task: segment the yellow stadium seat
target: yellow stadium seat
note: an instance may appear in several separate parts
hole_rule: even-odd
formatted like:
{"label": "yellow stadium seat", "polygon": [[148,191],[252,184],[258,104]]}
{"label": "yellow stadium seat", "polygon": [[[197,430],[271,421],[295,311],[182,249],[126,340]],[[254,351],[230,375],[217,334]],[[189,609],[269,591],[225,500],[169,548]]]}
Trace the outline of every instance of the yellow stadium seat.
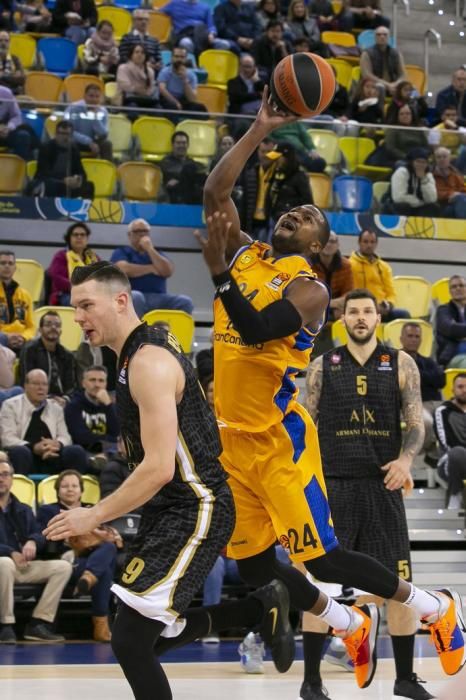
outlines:
{"label": "yellow stadium seat", "polygon": [[364,137],[340,137],[338,143],[339,147],[345,158],[348,169],[352,173],[356,171],[358,165],[362,165],[367,157],[375,148],[375,142],[371,139]]}
{"label": "yellow stadium seat", "polygon": [[17,258],[16,261],[16,271],[14,277],[20,286],[25,288],[31,295],[33,302],[36,303],[40,300],[43,287],[44,277],[44,269],[41,264],[34,260]]}
{"label": "yellow stadium seat", "polygon": [[309,173],[309,180],[314,204],[324,209],[329,207],[331,203],[332,185],[331,177],[322,173]]}
{"label": "yellow stadium seat", "polygon": [[34,161],[28,161],[26,164],[26,173],[28,180],[32,180],[34,177],[36,173],[37,169],[37,160],[32,160]]}
{"label": "yellow stadium seat", "polygon": [[171,151],[171,138],[175,129],[173,122],[163,117],[139,117],[133,124],[132,130],[133,136],[138,139],[143,159],[150,161],[156,161],[160,160]]}
{"label": "yellow stadium seat", "polygon": [[356,84],[360,82],[361,78],[361,69],[359,65],[355,65],[357,66],[352,66],[352,74],[351,85]]}
{"label": "yellow stadium seat", "polygon": [[109,116],[109,140],[111,141],[113,148],[113,156],[115,160],[121,160],[127,157],[132,147],[132,125],[130,120],[123,114],[118,113],[116,114],[111,113]]}
{"label": "yellow stadium seat", "polygon": [[118,85],[116,81],[110,81],[106,83],[104,89],[105,93],[105,97],[107,101],[113,104],[116,99],[120,100],[119,96],[119,92]]}
{"label": "yellow stadium seat", "polygon": [[356,40],[353,34],[348,32],[332,31],[324,31],[321,35],[322,41],[327,44],[333,43],[342,46],[348,46],[346,47],[356,46]]}
{"label": "yellow stadium seat", "polygon": [[193,317],[183,311],[177,310],[172,310],[156,309],[145,314],[142,320],[151,325],[158,321],[164,321],[168,323],[170,327],[170,331],[176,336],[184,352],[190,353],[194,334],[194,321]]}
{"label": "yellow stadium seat", "polygon": [[386,324],[384,324],[383,331],[383,341],[390,344],[395,348],[400,349],[401,345],[400,337],[403,326],[411,321],[420,325],[422,334],[422,341],[419,349],[419,353],[427,357],[431,356],[433,345],[433,328],[431,324],[426,321],[421,319],[414,318],[412,319],[397,319]]}
{"label": "yellow stadium seat", "polygon": [[35,62],[36,58],[36,40],[28,34],[12,33],[10,35],[10,46],[9,50],[11,55],[17,56],[20,60],[24,69],[29,70]]}
{"label": "yellow stadium seat", "polygon": [[451,400],[453,397],[453,387],[454,381],[458,374],[463,374],[466,370],[463,368],[450,368],[445,370],[445,376],[446,382],[444,387],[442,390],[443,400]]}
{"label": "yellow stadium seat", "polygon": [[390,186],[390,182],[386,181],[378,181],[373,183],[373,195],[379,206],[380,206],[382,198],[387,191],[388,191]]}
{"label": "yellow stadium seat", "polygon": [[204,162],[215,155],[217,146],[217,135],[215,122],[210,121],[190,120],[188,119],[178,123],[175,131],[185,131],[189,136],[189,142],[188,155],[194,159]]}
{"label": "yellow stadium seat", "polygon": [[122,8],[106,5],[102,5],[97,8],[98,18],[99,22],[106,20],[112,24],[114,32],[115,39],[119,42],[124,34],[128,33],[131,29],[132,23],[131,13]]}
{"label": "yellow stadium seat", "polygon": [[59,101],[63,88],[63,80],[54,74],[43,71],[31,71],[26,74],[25,87],[25,94],[37,102],[51,103],[55,103]]}
{"label": "yellow stadium seat", "polygon": [[14,474],[11,491],[21,502],[26,504],[33,508],[35,507],[36,487],[34,481],[21,474]]}
{"label": "yellow stadium seat", "polygon": [[98,480],[94,476],[86,474],[82,476],[84,488],[83,492],[82,501],[84,503],[94,505],[100,501],[100,486]]}
{"label": "yellow stadium seat", "polygon": [[209,49],[199,54],[199,67],[205,69],[208,74],[207,83],[210,85],[217,85],[225,87],[229,80],[237,76],[239,68],[239,59],[233,52],[219,49]]}
{"label": "yellow stadium seat", "polygon": [[55,112],[47,116],[45,123],[45,131],[49,139],[51,139],[55,137],[57,123],[63,119],[64,119],[64,114],[61,112]]}
{"label": "yellow stadium seat", "polygon": [[149,18],[148,33],[162,44],[168,43],[170,39],[172,30],[172,24],[171,19],[169,16],[157,11],[149,12]]}
{"label": "yellow stadium seat", "polygon": [[[348,337],[346,329],[344,324],[342,320],[338,319],[332,323],[331,330],[331,338],[335,346],[343,345],[348,342]],[[380,324],[376,329],[376,335],[379,341],[383,341],[384,324]]]}
{"label": "yellow stadium seat", "polygon": [[[55,483],[58,475],[52,475],[38,482],[37,495],[38,506],[50,504],[57,502],[57,495],[55,489]],[[91,475],[82,475],[84,490],[83,488],[82,502],[88,504],[94,505],[100,501],[100,487],[97,479]]]}
{"label": "yellow stadium seat", "polygon": [[82,163],[88,180],[94,184],[94,196],[98,198],[110,197],[113,195],[117,178],[117,170],[114,163],[103,159],[93,158],[82,158]]}
{"label": "yellow stadium seat", "polygon": [[217,113],[224,114],[226,110],[227,96],[226,90],[216,86],[202,84],[197,86],[197,101],[206,106],[209,113]]}
{"label": "yellow stadium seat", "polygon": [[312,139],[314,145],[320,156],[325,159],[328,168],[337,166],[340,162],[341,157],[338,144],[338,137],[335,132],[322,129],[308,129],[308,133]]}
{"label": "yellow stadium seat", "polygon": [[118,177],[121,184],[123,198],[140,201],[154,201],[157,197],[160,187],[162,179],[162,173],[159,167],[153,164],[136,161],[129,161],[121,164],[118,168]]}
{"label": "yellow stadium seat", "polygon": [[169,0],[152,0],[152,8],[155,10],[162,8],[163,6],[167,4]]}
{"label": "yellow stadium seat", "polygon": [[0,153],[0,195],[17,195],[21,194],[24,185],[26,173],[26,162],[21,158],[13,154]]}
{"label": "yellow stadium seat", "polygon": [[43,306],[34,310],[35,323],[38,327],[40,318],[48,311],[53,311],[59,314],[62,322],[62,333],[60,341],[67,349],[73,352],[77,350],[82,340],[82,331],[80,326],[74,321],[75,311],[72,307],[60,306]]}
{"label": "yellow stadium seat", "polygon": [[409,64],[405,66],[406,70],[407,78],[413,85],[420,95],[424,95],[426,87],[426,76],[425,72],[423,68],[417,65],[411,65]]}
{"label": "yellow stadium seat", "polygon": [[352,81],[352,73],[353,69],[351,65],[346,61],[341,59],[335,58],[331,58],[327,61],[335,68],[336,72],[336,78],[338,83],[344,87],[349,91],[351,87]]}
{"label": "yellow stadium seat", "polygon": [[425,278],[418,276],[395,276],[393,279],[396,297],[395,303],[395,307],[407,309],[410,313],[411,317],[417,318],[428,317],[431,298],[431,285]]}
{"label": "yellow stadium seat", "polygon": [[103,80],[97,76],[81,74],[71,74],[66,77],[64,81],[64,90],[66,94],[66,98],[69,103],[84,99],[84,92],[86,87],[91,84],[99,87],[103,96],[105,92],[105,86]]}
{"label": "yellow stadium seat", "polygon": [[432,284],[431,291],[432,299],[435,305],[440,305],[448,303],[451,299],[450,291],[449,286],[449,278],[446,277],[439,280]]}

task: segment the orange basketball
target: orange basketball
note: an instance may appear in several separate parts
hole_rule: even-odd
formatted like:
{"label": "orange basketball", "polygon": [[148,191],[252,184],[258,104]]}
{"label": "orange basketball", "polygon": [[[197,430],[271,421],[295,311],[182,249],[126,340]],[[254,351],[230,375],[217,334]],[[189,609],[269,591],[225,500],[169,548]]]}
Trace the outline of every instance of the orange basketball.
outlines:
{"label": "orange basketball", "polygon": [[282,111],[301,117],[311,117],[323,112],[333,99],[336,88],[336,80],[332,67],[327,61],[316,54],[302,52],[287,56],[280,61],[274,70],[271,80],[270,89],[273,100]]}

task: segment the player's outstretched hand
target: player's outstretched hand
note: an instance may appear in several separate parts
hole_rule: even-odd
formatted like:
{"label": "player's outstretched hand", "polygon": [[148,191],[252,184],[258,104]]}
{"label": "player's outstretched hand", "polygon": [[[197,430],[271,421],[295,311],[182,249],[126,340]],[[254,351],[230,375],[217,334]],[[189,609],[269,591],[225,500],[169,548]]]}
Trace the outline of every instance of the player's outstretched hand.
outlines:
{"label": "player's outstretched hand", "polygon": [[392,461],[381,467],[382,471],[386,472],[384,479],[385,487],[389,490],[397,490],[403,487],[410,477],[410,463],[402,457]]}
{"label": "player's outstretched hand", "polygon": [[208,216],[206,220],[207,228],[207,238],[204,238],[198,230],[193,233],[200,244],[205,261],[212,275],[219,274],[227,270],[228,266],[226,262],[226,252],[228,240],[228,235],[232,224],[227,219],[226,214],[216,211],[212,216]]}
{"label": "player's outstretched hand", "polygon": [[86,534],[90,532],[100,524],[96,519],[93,508],[83,508],[81,507],[66,511],[62,511],[49,521],[48,525],[43,531],[44,536],[48,539],[53,541],[58,540],[63,540],[73,536]]}
{"label": "player's outstretched hand", "polygon": [[282,111],[275,105],[272,98],[269,93],[269,89],[265,85],[262,97],[262,102],[256,118],[256,123],[266,127],[268,132],[290,123],[297,121],[298,117]]}

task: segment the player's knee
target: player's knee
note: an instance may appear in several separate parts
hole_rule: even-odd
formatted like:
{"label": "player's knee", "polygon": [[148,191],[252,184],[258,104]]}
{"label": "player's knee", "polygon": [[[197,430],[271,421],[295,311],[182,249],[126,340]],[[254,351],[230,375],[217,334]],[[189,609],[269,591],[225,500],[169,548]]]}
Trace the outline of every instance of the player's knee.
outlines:
{"label": "player's knee", "polygon": [[115,656],[124,669],[126,663],[132,659],[135,653],[135,648],[137,654],[137,647],[134,643],[134,639],[123,630],[122,626],[118,625],[117,618],[112,630],[111,646]]}
{"label": "player's knee", "polygon": [[306,568],[313,577],[320,581],[328,583],[336,583],[341,582],[341,578],[342,574],[345,570],[344,555],[340,547],[336,547],[323,556],[304,562]]}
{"label": "player's knee", "polygon": [[265,585],[275,578],[275,574],[273,566],[275,559],[275,552],[272,558],[269,554],[270,550],[255,556],[237,561],[240,577],[248,584],[255,587],[260,587]]}

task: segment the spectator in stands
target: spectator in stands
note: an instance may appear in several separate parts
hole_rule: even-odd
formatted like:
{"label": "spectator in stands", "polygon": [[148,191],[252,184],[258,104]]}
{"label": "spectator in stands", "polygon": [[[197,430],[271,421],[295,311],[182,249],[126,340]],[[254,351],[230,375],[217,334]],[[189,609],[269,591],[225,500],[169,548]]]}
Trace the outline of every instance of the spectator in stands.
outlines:
{"label": "spectator in stands", "polygon": [[0,344],[0,406],[7,399],[23,393],[22,387],[15,385],[15,370],[16,354],[9,348]]}
{"label": "spectator in stands", "polygon": [[116,374],[116,370],[117,360],[114,351],[106,346],[98,347],[92,346],[87,338],[81,343],[76,351],[75,358],[77,369],[77,384],[81,386],[84,373],[87,368],[94,365],[105,366],[107,373],[107,389],[111,392],[115,392]]}
{"label": "spectator in stands", "polygon": [[388,106],[386,117],[387,122],[390,123],[395,120],[399,109],[405,104],[409,104],[416,113],[417,118],[422,124],[427,117],[428,107],[425,98],[419,95],[409,80],[402,80],[396,85],[391,101]]}
{"label": "spectator in stands", "polygon": [[52,19],[52,15],[45,5],[44,0],[26,0],[23,2],[17,3],[15,7],[20,17],[17,23],[17,28],[21,32],[27,33],[36,32],[36,33],[49,32]]}
{"label": "spectator in stands", "polygon": [[171,62],[169,66],[165,66],[160,72],[159,77],[160,99],[161,105],[167,109],[181,111],[207,112],[206,106],[197,101],[197,88],[198,82],[196,74],[193,69],[188,67],[187,49],[181,45],[173,49]]}
{"label": "spectator in stands", "polygon": [[[365,78],[360,81],[355,95],[353,99],[348,113],[348,117],[363,124],[378,124],[382,123],[384,116],[383,111],[380,105],[376,81],[369,78]],[[367,136],[372,136],[373,132],[364,134]]]}
{"label": "spectator in stands", "polygon": [[[406,79],[406,71],[403,56],[399,50],[389,45],[390,32],[387,26],[379,26],[375,32],[375,45],[370,48],[363,51],[360,60],[361,75],[362,79],[369,78],[375,81],[381,91],[382,102],[384,94],[393,95],[399,82]],[[354,0],[359,3],[362,0]]]}
{"label": "spectator in stands", "polygon": [[89,238],[91,234],[90,228],[84,222],[75,222],[68,227],[64,237],[67,247],[56,252],[53,257],[47,272],[50,281],[51,291],[49,303],[53,305],[65,306],[69,306],[70,302],[70,291],[71,287],[70,283],[71,275],[75,267],[87,265],[97,261],[101,258],[89,247]]}
{"label": "spectator in stands", "polygon": [[48,377],[49,385],[49,398],[53,399],[63,408],[76,388],[76,370],[74,356],[60,342],[62,330],[62,322],[59,315],[56,311],[49,311],[42,315],[39,322],[39,337],[28,342],[22,348],[19,367],[20,383],[24,384],[27,374],[34,369],[42,369]]}
{"label": "spectator in stands", "polygon": [[195,364],[199,380],[202,385],[205,380],[209,380],[213,375],[214,370],[213,349],[213,327],[210,333],[210,346],[199,351],[195,356]]}
{"label": "spectator in stands", "polygon": [[54,9],[52,10],[53,22],[53,30],[63,35],[78,44],[84,43],[97,23],[97,11],[94,0],[57,0]]}
{"label": "spectator in stands", "polygon": [[5,400],[0,410],[0,442],[7,451],[15,471],[26,475],[33,472],[48,474],[57,473],[60,469],[73,467],[85,474],[88,470],[88,462],[86,454],[81,446],[71,444],[71,438],[66,427],[63,410],[55,401],[48,399],[49,385],[46,373],[39,368],[31,371],[26,375],[24,387],[25,394]]}
{"label": "spectator in stands", "polygon": [[25,80],[25,73],[23,67],[19,58],[15,55],[10,55],[10,37],[8,31],[0,31],[0,84],[10,89],[15,94],[22,93]]}
{"label": "spectator in stands", "polygon": [[[83,51],[82,65],[84,73],[101,76],[115,76],[120,57],[119,50],[114,37],[112,23],[106,20],[102,20],[97,24],[96,31],[86,40]],[[134,36],[130,34],[124,36]],[[155,38],[154,41],[158,43]]]}
{"label": "spectator in stands", "polygon": [[296,150],[292,144],[284,142],[278,144],[276,149],[268,152],[267,157],[275,159],[276,163],[267,193],[265,205],[267,219],[269,223],[269,235],[271,235],[277,221],[284,213],[303,204],[312,204],[313,202],[308,175],[300,165]]}
{"label": "spectator in stands", "polygon": [[[123,547],[122,538],[114,529],[100,526],[87,535],[69,538],[69,545],[63,542],[54,543],[58,554],[62,555],[69,551],[69,546],[74,550],[73,572],[70,581],[75,584],[74,597],[78,598],[83,595],[91,595],[92,605],[93,639],[99,642],[111,642],[111,635],[108,619],[111,590],[116,564],[117,547]],[[38,510],[37,516],[41,529],[46,528],[49,521],[61,511],[85,506],[81,501],[84,489],[82,477],[78,471],[71,469],[60,472],[54,484],[58,502],[41,506]]]}
{"label": "spectator in stands", "polygon": [[460,275],[453,275],[449,280],[449,288],[451,299],[448,303],[438,307],[435,319],[435,327],[437,347],[437,361],[441,366],[455,368],[466,368],[466,279]]}
{"label": "spectator in stands", "polygon": [[419,370],[421,382],[421,393],[423,405],[423,414],[425,431],[424,444],[424,450],[429,458],[431,453],[435,446],[434,422],[433,418],[435,409],[440,405],[442,399],[440,390],[445,386],[446,380],[444,370],[432,358],[421,355],[419,351],[422,340],[422,333],[421,326],[413,320],[404,324],[401,332],[400,339],[402,349],[414,359]]}
{"label": "spectator in stands", "polygon": [[308,39],[310,46],[310,51],[326,58],[330,56],[329,48],[321,40],[319,27],[316,19],[309,14],[309,11],[303,0],[291,0],[288,11],[286,26],[288,32],[294,40],[304,37]]}
{"label": "spectator in stands", "polygon": [[410,104],[403,104],[392,117],[389,125],[406,127],[402,129],[392,128],[386,128],[384,143],[378,146],[369,156],[366,160],[366,164],[387,167],[394,167],[399,163],[401,164],[406,162],[407,153],[414,149],[422,149],[428,152],[429,148],[427,133],[425,129],[418,128],[419,124],[417,113]]}
{"label": "spectator in stands", "polygon": [[10,30],[14,30],[14,4],[13,0],[1,0],[0,5],[0,29]]}
{"label": "spectator in stands", "polygon": [[384,323],[399,318],[410,318],[410,313],[404,309],[395,308],[395,292],[393,282],[393,274],[390,265],[375,253],[378,243],[378,237],[375,231],[365,229],[358,235],[359,249],[351,254],[350,259],[352,270],[354,287],[368,289],[376,298],[379,312]]}
{"label": "spectator in stands", "polygon": [[157,106],[159,102],[159,94],[156,82],[154,69],[150,65],[149,60],[144,47],[142,44],[132,44],[129,50],[128,60],[124,63],[120,64],[117,70],[116,79],[118,90],[122,97],[123,104],[127,106],[133,106],[147,108],[152,108]]}
{"label": "spectator in stands", "polygon": [[440,147],[435,150],[434,156],[435,158],[435,165],[433,171],[437,192],[439,204],[441,208],[441,216],[445,218],[466,219],[466,188],[463,174],[451,164],[451,154],[448,148]]}
{"label": "spectator in stands", "polygon": [[27,290],[19,285],[14,279],[16,268],[16,257],[13,251],[6,250],[0,251],[0,344],[8,347],[18,354],[26,341],[31,339],[35,333],[33,314],[33,304],[31,296]]}
{"label": "spectator in stands", "polygon": [[[228,97],[228,110],[230,114],[235,114],[256,115],[260,106],[265,83],[260,77],[253,56],[247,53],[242,53],[239,59],[239,72],[237,76],[229,80],[227,85]],[[236,138],[240,138],[247,130],[251,123],[249,119],[236,118],[229,120],[231,132]]]}
{"label": "spectator in stands", "polygon": [[383,206],[384,213],[392,213],[409,216],[439,216],[440,212],[435,181],[429,165],[429,151],[423,148],[414,148],[408,152],[406,163],[395,169],[391,177],[390,186],[390,199]]}
{"label": "spectator in stands", "polygon": [[466,68],[463,66],[453,72],[452,77],[451,84],[442,90],[437,95],[435,108],[439,119],[447,106],[456,106],[458,113],[458,124],[461,126],[466,126]]}
{"label": "spectator in stands", "polygon": [[350,31],[353,25],[353,15],[347,7],[347,3],[343,1],[341,11],[337,14],[334,9],[330,0],[311,0],[308,5],[309,13],[317,19],[318,25],[321,32],[329,30]]}
{"label": "spectator in stands", "polygon": [[382,15],[381,5],[380,0],[349,0],[348,8],[352,14],[353,18],[353,27],[357,29],[377,29],[380,27],[390,27],[390,19]]}
{"label": "spectator in stands", "polygon": [[35,145],[35,140],[33,135],[29,129],[23,123],[23,118],[15,96],[9,88],[0,85],[0,147],[5,147],[10,151],[22,158],[28,160]]}
{"label": "spectator in stands", "polygon": [[[218,37],[228,42],[228,48],[239,55],[243,52],[251,50],[254,39],[261,34],[262,30],[261,23],[257,14],[253,3],[243,0],[226,0],[226,2],[221,3],[216,6],[214,12],[214,20],[218,33]],[[275,5],[277,0],[265,0]]]}
{"label": "spectator in stands", "polygon": [[200,204],[202,200],[202,191],[206,176],[204,167],[187,155],[189,147],[189,135],[183,131],[177,131],[171,136],[172,153],[164,157],[159,163],[163,176],[163,184],[170,203],[175,204]]}
{"label": "spectator in stands", "polygon": [[235,139],[230,134],[224,134],[219,141],[216,154],[212,160],[210,164],[209,173],[213,170],[215,166],[228,151],[232,148],[235,143]]}
{"label": "spectator in stands", "polygon": [[319,154],[307,129],[307,125],[301,121],[296,121],[276,129],[272,132],[271,136],[277,143],[284,142],[291,144],[295,147],[299,162],[310,172],[324,172],[326,165],[326,161]]}
{"label": "spectator in stands", "polygon": [[266,137],[257,148],[257,158],[255,162],[250,162],[243,171],[239,183],[243,192],[240,213],[241,225],[242,229],[248,231],[253,239],[267,240],[268,232],[268,225],[265,207],[267,193],[276,163],[266,155],[275,147],[275,141],[270,137]]}
{"label": "spectator in stands", "polygon": [[119,432],[119,425],[115,407],[107,388],[107,369],[103,366],[90,366],[84,370],[82,381],[82,391],[76,392],[64,409],[65,418],[68,429],[74,444],[80,445],[90,454],[91,464],[99,472],[107,462],[106,452],[115,452],[117,439]]}
{"label": "spectator in stands", "polygon": [[33,196],[60,197],[92,199],[94,194],[94,184],[88,181],[81,160],[80,152],[78,146],[73,143],[73,125],[69,121],[61,120],[57,123],[55,138],[40,146],[36,173],[27,192]]}
{"label": "spectator in stands", "polygon": [[85,88],[84,99],[74,102],[66,108],[64,115],[65,119],[69,119],[73,126],[73,139],[81,151],[91,152],[92,156],[112,161],[112,145],[108,137],[108,121],[109,117],[107,109],[101,104],[103,95],[100,86],[93,84],[88,84]]}
{"label": "spectator in stands", "polygon": [[[347,122],[347,115],[350,103],[349,98],[348,91],[345,86],[341,85],[338,81],[336,70],[334,66],[331,67],[335,75],[336,83],[336,90],[332,101],[322,115],[334,117],[333,118],[342,122]],[[296,42],[294,44],[296,53],[298,50]],[[298,49],[307,51],[309,49]]]}
{"label": "spectator in stands", "polygon": [[183,0],[171,0],[167,4],[160,8],[160,11],[169,16],[172,20],[175,44],[183,47],[189,52],[194,52],[197,56],[204,50],[211,48],[228,49],[229,45],[227,41],[217,38],[217,29],[214,22],[211,8],[198,0],[191,0],[187,2]]}
{"label": "spectator in stands", "polygon": [[20,502],[12,493],[14,470],[4,451],[0,453],[0,643],[15,644],[17,639],[14,627],[15,622],[14,609],[14,584],[40,583],[45,585],[24,632],[25,640],[52,642],[64,642],[64,637],[54,632],[52,626],[55,618],[62,593],[72,573],[71,563],[63,560],[41,560],[37,557],[45,550],[46,540],[30,506]]}
{"label": "spectator in stands", "polygon": [[255,11],[260,25],[259,34],[261,34],[266,28],[269,22],[273,20],[277,20],[282,21],[281,8],[279,0],[260,0]]}
{"label": "spectator in stands", "polygon": [[354,288],[352,268],[350,261],[342,255],[339,246],[339,240],[337,234],[331,231],[327,244],[320,253],[316,254],[311,257],[312,270],[316,273],[319,279],[325,282],[331,291],[330,312],[329,319],[333,321],[338,319],[342,314],[346,294]]}
{"label": "spectator in stands", "polygon": [[441,122],[432,129],[429,134],[429,142],[431,146],[440,145],[450,149],[456,153],[461,145],[466,143],[466,127],[458,125],[458,113],[457,108],[453,105],[449,105],[443,111],[441,117]]}
{"label": "spectator in stands", "polygon": [[263,34],[254,41],[251,52],[255,59],[260,76],[268,83],[274,68],[280,61],[284,57],[292,53],[292,48],[289,42],[283,38],[283,23],[279,20],[271,20],[267,25]]}
{"label": "spectator in stands", "polygon": [[123,36],[120,42],[119,49],[120,61],[125,62],[129,60],[131,53],[131,49],[136,45],[143,45],[148,61],[151,67],[157,74],[162,66],[160,43],[157,39],[148,33],[149,19],[149,14],[147,10],[141,9],[135,9],[132,15],[133,26],[131,31]]}
{"label": "spectator in stands", "polygon": [[447,482],[447,509],[461,509],[465,507],[463,496],[464,482],[466,478],[466,373],[461,373],[455,377],[453,385],[453,399],[446,401],[435,410],[434,419],[434,427],[442,454],[437,466],[439,475]]}
{"label": "spectator in stands", "polygon": [[111,257],[111,262],[115,264],[129,277],[133,293],[133,301],[137,312],[140,317],[152,309],[173,309],[182,310],[189,314],[193,312],[193,304],[191,299],[184,295],[175,295],[167,293],[166,280],[174,273],[174,265],[165,255],[158,252],[150,239],[150,225],[143,219],[135,219],[128,225],[128,233],[129,245],[116,248]]}

